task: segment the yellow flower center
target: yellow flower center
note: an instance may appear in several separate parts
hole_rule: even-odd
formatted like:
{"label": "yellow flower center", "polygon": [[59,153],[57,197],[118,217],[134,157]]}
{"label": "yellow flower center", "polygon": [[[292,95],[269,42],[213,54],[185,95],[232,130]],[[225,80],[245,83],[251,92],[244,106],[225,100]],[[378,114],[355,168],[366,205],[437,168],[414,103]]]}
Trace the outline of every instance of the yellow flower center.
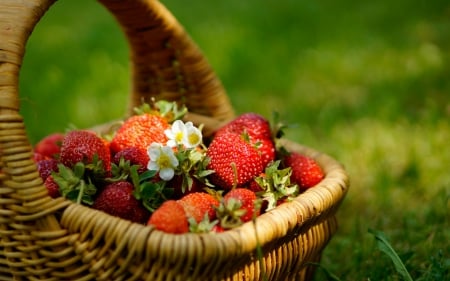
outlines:
{"label": "yellow flower center", "polygon": [[182,132],[178,132],[177,134],[176,132],[175,139],[177,143],[180,143],[181,142],[183,138],[183,134]]}
{"label": "yellow flower center", "polygon": [[199,142],[200,140],[199,136],[197,134],[193,133],[194,134],[190,134],[188,137],[188,140],[190,144],[195,144]]}
{"label": "yellow flower center", "polygon": [[158,165],[161,169],[164,168],[172,167],[171,166],[170,157],[165,154],[161,154],[157,161]]}

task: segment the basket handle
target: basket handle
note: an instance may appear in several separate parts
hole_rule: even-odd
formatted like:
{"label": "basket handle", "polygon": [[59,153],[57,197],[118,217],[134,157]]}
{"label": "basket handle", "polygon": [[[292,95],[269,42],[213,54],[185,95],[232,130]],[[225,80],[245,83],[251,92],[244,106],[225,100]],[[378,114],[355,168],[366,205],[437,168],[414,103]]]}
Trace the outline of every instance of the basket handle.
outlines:
{"label": "basket handle", "polygon": [[191,39],[184,29],[172,15],[158,0],[99,0],[115,17],[122,28],[129,42],[131,54],[130,58],[132,63],[132,92],[130,96],[129,111],[134,107],[142,102],[142,97],[146,98],[153,97],[169,100],[175,100],[184,103],[192,112],[222,121],[232,118],[234,113],[227,95],[220,81],[197,46]]}
{"label": "basket handle", "polygon": [[[210,117],[221,122],[231,119],[234,115],[230,101],[220,81],[199,49],[182,27],[166,8],[156,0],[99,0],[116,18],[128,40],[130,49],[131,81],[132,86],[129,99],[127,115],[133,114],[133,108],[141,104],[143,100],[148,100],[152,98],[178,101],[186,105],[192,113],[191,117],[195,120],[198,115],[201,120],[206,120]],[[19,110],[19,100],[18,79],[27,41],[37,23],[56,0],[28,0],[24,1],[2,0],[0,7],[0,116],[7,112],[15,115]]]}
{"label": "basket handle", "polygon": [[[130,93],[127,115],[131,114],[134,107],[151,98],[177,101],[186,105],[191,112],[188,116],[200,123],[208,123],[210,131],[234,116],[233,109],[221,83],[198,48],[175,19],[162,4],[155,0],[99,0],[114,16],[128,39],[130,50],[132,88]],[[0,0],[0,188],[0,207],[3,211],[0,217],[2,223],[9,222],[15,223],[18,217],[22,222],[39,221],[45,225],[54,223],[53,213],[67,205],[66,201],[51,201],[40,178],[33,160],[33,150],[28,139],[23,119],[20,113],[19,84],[19,76],[27,42],[35,26],[56,0]]]}

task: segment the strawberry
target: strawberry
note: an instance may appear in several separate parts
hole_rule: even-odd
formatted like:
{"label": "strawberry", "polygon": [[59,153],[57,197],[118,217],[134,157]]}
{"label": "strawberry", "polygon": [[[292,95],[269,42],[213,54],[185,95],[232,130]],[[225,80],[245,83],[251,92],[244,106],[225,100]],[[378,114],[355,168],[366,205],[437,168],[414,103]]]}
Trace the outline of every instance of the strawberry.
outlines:
{"label": "strawberry", "polygon": [[216,132],[220,134],[224,131],[233,132],[239,134],[246,132],[252,138],[257,140],[262,139],[271,139],[271,129],[270,124],[267,119],[260,115],[255,113],[249,112],[251,113],[245,113],[237,117],[225,125]]}
{"label": "strawberry", "polygon": [[148,219],[150,214],[148,210],[144,208],[141,202],[133,196],[134,186],[130,182],[124,181],[119,181],[105,186],[94,201],[92,208],[102,211],[111,215],[139,223],[145,223]]}
{"label": "strawberry", "polygon": [[132,116],[126,120],[124,122],[117,131],[110,144],[110,148],[114,154],[128,147],[136,147],[145,152],[146,152],[148,147],[154,142],[165,144],[168,139],[164,132],[166,129],[170,128],[170,123],[163,117],[155,114],[147,113]]}
{"label": "strawberry", "polygon": [[254,216],[258,216],[260,212],[257,206],[257,198],[256,194],[252,191],[248,189],[244,188],[235,188],[224,195],[224,203],[227,204],[234,200],[238,202],[240,206],[239,210],[245,210],[245,212],[240,218],[242,222],[246,222],[251,220]]}
{"label": "strawberry", "polygon": [[63,133],[53,133],[49,135],[48,135],[43,138],[35,145],[34,150],[35,152],[43,155],[47,157],[54,158],[60,153],[61,145],[64,135]]}
{"label": "strawberry", "polygon": [[57,166],[59,162],[56,159],[52,158],[46,158],[48,159],[44,159],[37,162],[37,166],[39,174],[43,181],[45,181],[48,176],[51,175],[52,172],[57,172],[58,170],[58,166]]}
{"label": "strawberry", "polygon": [[186,213],[182,205],[178,202],[174,200],[167,200],[157,209],[153,212],[148,221],[146,225],[152,225],[157,229],[169,233],[179,234],[189,232],[189,226],[187,218]]}
{"label": "strawberry", "polygon": [[147,153],[144,151],[138,148],[133,146],[134,147],[128,147],[116,153],[113,157],[112,162],[117,165],[121,164],[120,163],[120,159],[123,157],[124,160],[130,162],[130,165],[139,165],[138,172],[140,174],[147,170],[147,165],[149,161],[149,157]]}
{"label": "strawberry", "polygon": [[102,139],[93,132],[85,130],[73,130],[66,134],[62,142],[60,154],[60,162],[68,167],[73,167],[78,162],[82,162],[85,164],[89,164],[93,163],[95,159],[102,161],[102,166],[105,171],[109,171],[111,164],[110,153]]}
{"label": "strawberry", "polygon": [[261,155],[263,166],[266,167],[270,163],[275,160],[276,152],[275,145],[272,139],[259,139],[257,142],[256,146],[258,150]]}
{"label": "strawberry", "polygon": [[225,231],[225,229],[221,226],[217,224],[215,225],[211,228],[211,232],[217,233],[221,233]]}
{"label": "strawberry", "polygon": [[212,183],[226,190],[229,190],[236,186],[243,186],[262,172],[264,168],[261,157],[257,150],[240,135],[233,133],[223,133],[215,135],[208,148],[206,154],[210,159],[207,168],[216,172],[209,176]]}
{"label": "strawberry", "polygon": [[298,184],[301,191],[303,191],[317,184],[324,178],[324,174],[321,168],[315,160],[309,157],[299,153],[295,152],[291,152],[283,157],[283,162],[285,167],[291,167],[292,171],[291,180],[294,183]]}
{"label": "strawberry", "polygon": [[275,146],[274,142],[272,138],[272,133],[269,121],[261,115],[255,113],[249,112],[250,113],[245,113],[237,117],[225,125],[216,132],[216,135],[219,134],[232,132],[238,134],[244,134],[248,135],[249,141],[252,144],[258,149],[260,153],[262,158],[263,166],[266,166],[267,164],[275,159]]}
{"label": "strawberry", "polygon": [[247,187],[247,188],[256,193],[264,191],[263,187],[258,183],[257,179],[260,178],[264,178],[267,176],[263,173],[260,174],[260,175],[256,177],[251,181],[249,183]]}
{"label": "strawberry", "polygon": [[47,189],[48,193],[52,198],[56,198],[60,196],[59,186],[58,185],[54,180],[53,176],[51,175],[45,179],[44,184]]}
{"label": "strawberry", "polygon": [[249,189],[243,188],[235,188],[225,194],[220,204],[216,209],[216,213],[219,223],[220,228],[224,229],[228,229],[236,227],[240,225],[245,222],[249,221],[260,214],[259,202],[257,197],[255,193]]}
{"label": "strawberry", "polygon": [[219,206],[219,201],[215,197],[208,193],[204,192],[194,192],[186,195],[177,201],[183,206],[185,211],[188,218],[194,218],[197,223],[203,220],[206,214],[210,220],[214,220],[216,215],[215,212],[215,208]]}
{"label": "strawberry", "polygon": [[48,159],[51,158],[40,153],[34,152],[33,155],[32,159],[33,159],[35,163],[36,163],[42,160]]}

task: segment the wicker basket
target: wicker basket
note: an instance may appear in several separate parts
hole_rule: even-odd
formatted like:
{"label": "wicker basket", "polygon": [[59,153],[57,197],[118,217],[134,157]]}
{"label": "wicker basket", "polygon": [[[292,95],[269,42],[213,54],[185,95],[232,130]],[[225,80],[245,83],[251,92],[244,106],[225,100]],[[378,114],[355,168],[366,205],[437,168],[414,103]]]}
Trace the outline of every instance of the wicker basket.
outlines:
{"label": "wicker basket", "polygon": [[[0,280],[257,280],[310,280],[315,269],[308,263],[320,261],[322,251],[337,228],[335,214],[348,189],[348,177],[342,166],[332,158],[310,148],[285,140],[287,149],[304,153],[315,158],[325,171],[326,177],[320,184],[297,197],[293,202],[284,204],[257,218],[255,223],[249,222],[238,228],[218,234],[194,234],[172,235],[163,233],[152,228],[122,220],[74,203],[62,198],[50,199],[32,159],[32,150],[19,109],[18,78],[27,40],[35,26],[55,0],[1,0],[0,5],[0,243]],[[102,4],[114,15],[128,38],[131,52],[132,84],[127,115],[131,114],[131,109],[141,103],[142,97],[181,101],[190,109],[188,118],[198,124],[205,123],[205,133],[211,133],[221,124],[234,116],[233,109],[221,84],[199,50],[176,20],[159,2],[152,0],[100,0]],[[262,249],[265,257],[258,259],[256,255],[256,249]]]}

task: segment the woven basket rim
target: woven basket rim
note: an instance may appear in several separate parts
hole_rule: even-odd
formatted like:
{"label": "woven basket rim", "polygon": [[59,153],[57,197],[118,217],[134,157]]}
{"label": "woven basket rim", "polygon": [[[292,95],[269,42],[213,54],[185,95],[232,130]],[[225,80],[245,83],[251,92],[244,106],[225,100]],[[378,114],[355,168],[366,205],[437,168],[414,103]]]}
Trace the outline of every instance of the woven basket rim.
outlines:
{"label": "woven basket rim", "polygon": [[[314,159],[324,169],[325,175],[324,179],[314,187],[308,189],[299,195],[291,202],[287,202],[257,217],[255,221],[248,222],[236,228],[220,233],[195,233],[173,234],[160,231],[151,226],[142,225],[126,221],[126,224],[131,225],[147,234],[148,243],[152,243],[152,236],[156,237],[155,242],[163,235],[170,241],[167,245],[178,244],[188,238],[191,243],[197,243],[200,248],[204,248],[203,243],[209,239],[208,247],[221,247],[230,241],[234,241],[241,253],[253,253],[259,245],[263,246],[292,232],[306,225],[322,220],[335,213],[348,191],[349,181],[348,175],[342,164],[330,156],[314,149],[294,142],[287,139],[281,139],[282,144],[290,151],[298,151]],[[75,219],[81,213],[98,216],[91,219],[101,222],[107,219],[117,223],[124,220],[76,203],[64,199],[67,203],[67,213],[62,214],[62,221]],[[191,248],[180,248],[176,251],[179,256],[187,255]],[[165,254],[172,255],[173,247]]]}

